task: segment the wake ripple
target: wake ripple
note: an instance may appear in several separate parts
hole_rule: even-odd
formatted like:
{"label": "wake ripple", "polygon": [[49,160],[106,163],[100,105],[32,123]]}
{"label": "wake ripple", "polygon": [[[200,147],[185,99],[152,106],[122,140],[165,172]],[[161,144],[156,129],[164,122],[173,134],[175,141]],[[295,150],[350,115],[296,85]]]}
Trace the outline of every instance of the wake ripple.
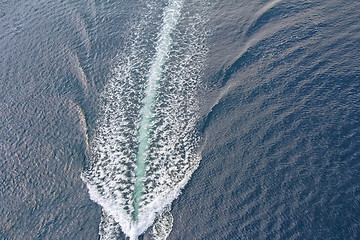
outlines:
{"label": "wake ripple", "polygon": [[[151,7],[141,23],[132,28],[130,46],[119,55],[119,63],[114,69],[113,76],[109,81],[101,95],[102,107],[96,130],[90,144],[91,162],[90,166],[82,175],[87,184],[91,199],[101,205],[104,213],[100,227],[101,239],[116,239],[120,228],[131,239],[135,239],[149,228],[158,219],[152,231],[156,239],[165,238],[171,230],[172,218],[170,212],[163,213],[177,196],[199,164],[201,151],[199,150],[200,138],[196,131],[195,126],[199,118],[199,103],[196,97],[204,65],[204,58],[207,52],[203,27],[204,21],[199,14],[191,15],[187,12],[182,12],[184,4],[182,0],[174,0],[164,9],[162,23],[157,23],[151,14]],[[151,38],[142,38],[142,32],[155,33]]]}

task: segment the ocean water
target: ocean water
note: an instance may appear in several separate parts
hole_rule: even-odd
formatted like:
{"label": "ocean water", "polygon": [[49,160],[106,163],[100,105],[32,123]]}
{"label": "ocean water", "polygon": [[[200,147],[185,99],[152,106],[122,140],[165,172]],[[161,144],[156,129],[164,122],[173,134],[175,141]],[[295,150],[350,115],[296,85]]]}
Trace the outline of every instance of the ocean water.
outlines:
{"label": "ocean water", "polygon": [[261,0],[257,1],[154,0],[148,1],[0,1],[0,47],[1,51],[0,96],[0,239],[308,239],[360,239],[360,233],[360,23],[360,1],[323,1]]}

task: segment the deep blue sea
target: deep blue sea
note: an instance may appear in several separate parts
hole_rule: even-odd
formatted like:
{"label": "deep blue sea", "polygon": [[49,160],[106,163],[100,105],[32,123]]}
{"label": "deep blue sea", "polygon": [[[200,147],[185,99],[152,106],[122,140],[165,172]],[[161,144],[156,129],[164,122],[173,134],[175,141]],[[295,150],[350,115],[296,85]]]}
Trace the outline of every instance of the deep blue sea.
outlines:
{"label": "deep blue sea", "polygon": [[112,0],[58,0],[50,1],[0,0],[0,239],[149,239],[187,240],[250,239],[360,239],[360,1],[356,0],[231,0],[221,1],[199,0],[138,1]]}

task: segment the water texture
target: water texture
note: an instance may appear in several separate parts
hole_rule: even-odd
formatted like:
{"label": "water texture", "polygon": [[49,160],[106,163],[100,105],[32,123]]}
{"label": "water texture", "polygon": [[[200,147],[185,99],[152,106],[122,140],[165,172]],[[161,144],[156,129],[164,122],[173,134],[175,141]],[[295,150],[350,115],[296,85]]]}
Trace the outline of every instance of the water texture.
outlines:
{"label": "water texture", "polygon": [[[139,36],[128,40],[133,42],[131,46],[118,56],[119,62],[114,71],[114,75],[104,90],[102,97],[103,106],[94,139],[91,140],[91,153],[93,161],[89,170],[85,172],[84,177],[88,183],[89,192],[92,199],[103,207],[105,213],[103,221],[111,221],[120,224],[122,230],[131,239],[135,239],[154,223],[155,219],[165,210],[178,195],[198,165],[200,159],[199,140],[195,127],[198,116],[198,102],[196,98],[196,93],[200,80],[206,48],[202,42],[205,34],[199,28],[196,32],[192,29],[182,32],[176,29],[178,21],[196,21],[189,24],[199,24],[200,19],[191,19],[187,16],[181,17],[183,1],[172,1],[164,9],[155,39],[141,39],[141,31],[146,31],[153,19],[150,7],[144,21],[131,32],[131,36]],[[102,237],[106,239],[116,234],[104,228]],[[142,43],[148,41],[153,41],[153,48],[146,49]],[[159,220],[158,225],[165,221]]]}
{"label": "water texture", "polygon": [[0,239],[215,239],[360,239],[360,66],[360,6],[358,0],[344,1],[332,0],[322,1],[266,0],[222,1],[182,0],[166,1],[44,1],[0,1],[0,190]]}

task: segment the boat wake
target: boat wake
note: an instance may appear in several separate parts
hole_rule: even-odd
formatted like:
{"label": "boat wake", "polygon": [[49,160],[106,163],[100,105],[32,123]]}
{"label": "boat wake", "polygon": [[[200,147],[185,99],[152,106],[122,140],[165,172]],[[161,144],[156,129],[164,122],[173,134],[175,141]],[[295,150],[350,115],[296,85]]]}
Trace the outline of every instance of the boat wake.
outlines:
{"label": "boat wake", "polygon": [[197,98],[207,49],[205,44],[204,19],[200,13],[201,9],[193,7],[181,0],[172,0],[164,7],[161,20],[156,18],[157,9],[153,4],[148,5],[147,14],[141,21],[133,24],[127,46],[118,57],[118,64],[114,67],[113,74],[101,95],[102,106],[96,128],[90,142],[90,163],[88,168],[82,175],[87,184],[91,199],[103,207],[103,215],[99,233],[102,239],[116,239],[121,229],[129,239],[136,239],[152,225],[152,233],[155,239],[166,239],[171,230],[173,219],[169,211],[170,204],[178,195],[198,166],[201,157],[200,145],[201,139],[195,127],[199,117],[199,102]]}

